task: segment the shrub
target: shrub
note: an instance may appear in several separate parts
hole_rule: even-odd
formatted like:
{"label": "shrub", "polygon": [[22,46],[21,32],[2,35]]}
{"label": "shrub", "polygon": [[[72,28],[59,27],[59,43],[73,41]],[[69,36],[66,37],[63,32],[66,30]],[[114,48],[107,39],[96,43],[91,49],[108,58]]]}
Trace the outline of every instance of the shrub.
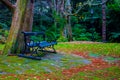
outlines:
{"label": "shrub", "polygon": [[57,41],[60,42],[67,42],[69,40],[63,36],[62,36],[60,37],[59,37]]}

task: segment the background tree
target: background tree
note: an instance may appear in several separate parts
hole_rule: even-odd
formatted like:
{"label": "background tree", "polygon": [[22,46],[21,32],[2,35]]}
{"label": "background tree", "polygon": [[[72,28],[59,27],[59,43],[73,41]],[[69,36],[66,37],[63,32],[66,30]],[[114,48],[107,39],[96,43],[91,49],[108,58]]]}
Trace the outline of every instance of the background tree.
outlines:
{"label": "background tree", "polygon": [[[79,0],[73,0],[75,1],[71,0],[47,0],[47,2],[44,1],[45,0],[43,0],[41,6],[43,4],[46,3],[44,4],[48,4],[45,6],[49,6],[49,9],[53,12],[48,12],[51,13],[52,16],[51,17],[53,18],[54,22],[54,27],[57,31],[57,33],[60,25],[61,27],[60,31],[59,29],[60,35],[60,36],[64,36],[61,38],[65,37],[68,38],[69,41],[72,41],[73,37],[72,34],[73,36],[72,28],[73,30],[73,26],[70,24],[72,24],[71,21],[71,16],[74,17],[72,16],[80,15],[81,18],[85,20],[86,20],[87,15],[91,15],[89,12],[90,7],[95,7],[100,5],[100,6],[105,3],[106,3],[107,0],[104,1],[104,2],[93,0],[85,0],[87,1]],[[95,12],[98,10],[99,10],[99,12],[101,8],[99,6],[96,10]],[[89,36],[93,36],[90,34],[88,35],[87,33],[85,36],[87,35]],[[86,14],[86,10],[87,12],[89,14]],[[93,13],[95,14],[99,14],[99,13]],[[91,20],[89,18],[89,23]],[[89,16],[88,16],[88,18],[91,17]],[[82,15],[83,13],[84,17]],[[100,33],[102,32],[100,31],[99,31]],[[46,26],[48,25],[43,25]],[[94,32],[96,31],[91,31]],[[97,38],[96,36],[94,37]],[[45,2],[43,3],[43,2],[43,1]],[[100,8],[100,9],[97,9],[99,8]],[[95,21],[94,19],[93,21]],[[94,34],[96,35],[96,33]],[[88,40],[90,40],[89,38]],[[94,18],[94,15],[93,16]],[[85,24],[85,21],[84,22]]]}
{"label": "background tree", "polygon": [[[101,5],[107,1],[101,2],[101,0],[68,0],[68,3],[67,0],[36,0],[35,4],[34,2],[35,7],[34,12],[35,15],[34,16],[33,31],[39,31],[43,30],[47,32],[51,32],[52,33],[60,39],[57,40],[62,41],[67,41],[68,39],[68,32],[66,28],[66,27],[69,21],[71,27],[72,33],[71,31],[73,40],[79,40],[77,41],[84,40],[89,40],[90,42],[92,36],[91,25],[91,21],[93,21],[94,29],[94,35],[95,41],[102,41],[102,9]],[[23,41],[21,31],[31,31],[32,29],[32,24],[33,18],[32,20],[33,12],[33,5],[32,0],[26,1],[25,4],[23,0],[13,0],[0,0],[0,39],[1,41],[1,36],[6,37],[6,31],[4,30],[7,30],[10,28],[10,31],[8,39],[4,50],[2,51],[5,53],[16,53],[17,51],[19,52],[21,48],[18,48],[23,45],[22,42]],[[109,8],[106,8],[107,13],[106,16],[106,31],[107,33],[105,35],[107,40],[111,42],[119,42],[120,40],[120,23],[119,25],[120,17],[120,4],[119,0],[111,0],[113,1],[109,1],[105,6]],[[93,20],[90,19],[92,19],[90,11],[91,7],[94,11],[93,16]],[[67,37],[67,39],[59,38],[61,35]],[[10,27],[9,27],[11,23],[10,18],[11,20],[11,15],[12,13],[12,22],[11,29]],[[66,3],[67,3],[70,5],[69,9]],[[19,41],[21,41],[21,45],[19,45]],[[71,10],[70,13],[68,10]],[[8,7],[8,9],[5,8]],[[70,18],[67,17],[69,16]],[[19,17],[18,15],[19,13]],[[113,28],[114,26],[114,30]]]}
{"label": "background tree", "polygon": [[[106,3],[103,4],[102,5],[102,40],[104,42],[106,42]],[[102,0],[102,3],[105,1],[103,0]]]}
{"label": "background tree", "polygon": [[[67,4],[69,4],[67,9],[63,11],[65,14],[65,15],[70,16],[70,15],[74,15],[78,14],[81,9],[82,11],[82,7],[83,8],[86,6],[91,6],[89,7],[93,6],[102,5],[102,15],[103,13],[102,18],[103,18],[102,21],[102,25],[103,23],[102,28],[102,37],[103,41],[106,41],[106,15],[105,11],[106,5],[105,5],[108,0],[102,0],[102,2],[97,1],[93,0],[89,0],[85,1],[82,3],[78,4],[78,8],[73,14],[71,10],[70,12],[71,9],[70,0],[67,0]],[[67,28],[70,29],[67,31],[71,34],[70,35],[72,34],[71,29],[71,27]],[[70,39],[72,40],[72,35]],[[69,18],[68,17],[68,19],[69,19]],[[70,22],[70,21],[69,20],[69,22]]]}

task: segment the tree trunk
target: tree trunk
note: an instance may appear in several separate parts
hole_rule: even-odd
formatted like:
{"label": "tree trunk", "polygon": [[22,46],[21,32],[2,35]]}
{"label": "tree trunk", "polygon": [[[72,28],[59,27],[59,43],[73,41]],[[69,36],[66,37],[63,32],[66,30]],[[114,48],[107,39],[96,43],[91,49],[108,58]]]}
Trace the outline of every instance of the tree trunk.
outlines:
{"label": "tree trunk", "polygon": [[[67,19],[67,27],[68,37],[68,41],[73,41],[72,33],[71,20],[71,16],[70,15],[66,15]],[[71,0],[67,0],[66,3],[66,11],[71,14],[72,12],[71,4]]]}
{"label": "tree trunk", "polygon": [[[106,3],[102,4],[102,41],[105,42],[106,42],[106,4],[104,4]],[[101,1],[104,2],[104,0]]]}
{"label": "tree trunk", "polygon": [[[20,53],[20,50],[22,53],[24,49],[23,45],[24,47],[24,40],[23,42],[24,38],[23,35],[21,33],[22,31],[26,31],[27,32],[32,31],[33,17],[33,9],[34,7],[33,2],[32,2],[29,0],[27,4],[27,7],[25,13],[24,21],[23,26],[18,35],[18,39],[17,37],[18,41],[18,45],[19,43],[18,47],[17,51],[16,49],[17,53]],[[18,49],[19,49],[19,50],[18,51]]]}
{"label": "tree trunk", "polygon": [[31,0],[17,0],[16,7],[13,14],[11,27],[10,30],[8,38],[5,46],[3,52],[3,54],[11,54],[15,53],[14,54],[18,52],[20,52],[20,51],[23,46],[23,40],[24,42],[23,35],[21,33],[21,31],[31,31],[32,29],[32,24],[33,18],[32,20],[33,16],[32,12],[33,10],[33,3],[31,3]]}
{"label": "tree trunk", "polygon": [[73,41],[72,33],[71,20],[70,18],[72,17],[68,16],[68,21],[67,26],[68,24],[67,28],[68,26],[68,41]]}

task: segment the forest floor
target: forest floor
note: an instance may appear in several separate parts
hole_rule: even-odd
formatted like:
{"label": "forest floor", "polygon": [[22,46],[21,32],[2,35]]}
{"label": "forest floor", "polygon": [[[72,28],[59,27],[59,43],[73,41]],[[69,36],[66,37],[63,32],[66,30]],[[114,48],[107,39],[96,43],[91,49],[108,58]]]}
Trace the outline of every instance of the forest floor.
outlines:
{"label": "forest floor", "polygon": [[[105,44],[96,42],[95,41],[93,45],[93,42],[69,42],[71,43],[65,42],[66,43],[61,43],[54,47],[56,48],[58,53],[57,54],[53,54],[49,53],[42,57],[42,60],[35,60],[23,58],[16,56],[6,56],[0,55],[0,80],[120,80],[120,50],[119,46],[120,44]],[[106,51],[107,48],[107,53]],[[92,49],[91,47],[92,45]],[[98,50],[97,48],[98,46]],[[100,51],[99,49],[100,47]],[[106,53],[103,53],[104,52]]]}

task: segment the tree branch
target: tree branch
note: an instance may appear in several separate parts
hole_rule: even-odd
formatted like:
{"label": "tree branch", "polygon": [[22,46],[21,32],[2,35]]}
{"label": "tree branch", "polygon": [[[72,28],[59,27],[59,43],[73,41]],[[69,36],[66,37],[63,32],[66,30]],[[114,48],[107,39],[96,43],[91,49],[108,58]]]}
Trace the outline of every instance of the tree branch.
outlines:
{"label": "tree branch", "polygon": [[52,9],[53,7],[52,1],[51,0],[47,0],[47,2],[50,8]]}
{"label": "tree branch", "polygon": [[96,4],[91,4],[91,6],[103,5],[107,3],[109,0],[105,0],[104,2]]}
{"label": "tree branch", "polygon": [[100,3],[95,3],[97,4],[92,3],[92,1],[87,0],[87,1],[82,4],[84,5],[81,5],[75,13],[72,13],[72,14],[64,11],[63,14],[69,16],[71,16],[79,13],[79,12],[83,7],[87,5],[91,6],[95,6],[102,5],[106,4],[109,0],[105,0],[104,2]]}
{"label": "tree branch", "polygon": [[88,1],[84,3],[82,4],[84,5],[79,6],[79,7],[75,13],[72,13],[72,14],[64,11],[64,13],[63,11],[64,15],[71,16],[79,13],[80,10],[85,6],[89,4]]}
{"label": "tree branch", "polygon": [[13,12],[15,8],[15,4],[14,6],[10,1],[6,0],[0,0],[0,1],[8,7],[8,9],[12,11]]}

